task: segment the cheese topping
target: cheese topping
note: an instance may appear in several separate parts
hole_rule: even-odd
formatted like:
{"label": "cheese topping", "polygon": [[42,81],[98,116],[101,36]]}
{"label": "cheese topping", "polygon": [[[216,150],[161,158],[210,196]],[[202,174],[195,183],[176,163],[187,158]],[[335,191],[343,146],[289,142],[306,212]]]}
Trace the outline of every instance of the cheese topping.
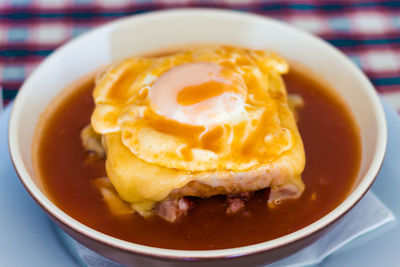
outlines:
{"label": "cheese topping", "polygon": [[[288,71],[288,64],[276,55],[268,52],[231,47],[210,46],[205,48],[184,50],[171,55],[160,57],[133,57],[111,67],[102,77],[97,84],[94,93],[96,107],[91,120],[94,130],[103,136],[107,153],[107,172],[111,181],[123,199],[133,204],[136,210],[147,211],[157,202],[168,196],[172,191],[185,185],[203,173],[221,175],[225,173],[251,173],[257,170],[272,172],[272,168],[277,168],[276,162],[280,162],[280,166],[290,166],[294,171],[279,168],[280,172],[284,175],[298,178],[304,167],[304,153],[301,140],[292,114],[288,107],[285,87],[280,75]],[[136,162],[136,172],[143,173],[144,177],[138,177],[133,167],[125,165],[129,162]],[[292,162],[290,156],[294,156],[296,160]],[[147,172],[141,172],[141,168],[145,168]],[[215,181],[222,177],[216,176]],[[219,180],[215,185],[221,184]]]}

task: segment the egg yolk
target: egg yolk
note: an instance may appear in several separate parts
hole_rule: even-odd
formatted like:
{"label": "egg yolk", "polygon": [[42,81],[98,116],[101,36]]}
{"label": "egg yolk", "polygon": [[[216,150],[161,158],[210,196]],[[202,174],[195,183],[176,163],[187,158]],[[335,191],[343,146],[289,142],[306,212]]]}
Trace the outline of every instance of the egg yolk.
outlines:
{"label": "egg yolk", "polygon": [[188,63],[176,66],[161,75],[155,82],[151,88],[149,94],[150,104],[155,113],[183,124],[187,124],[197,126],[206,126],[215,125],[223,123],[235,123],[243,120],[246,116],[246,112],[244,104],[246,99],[246,86],[241,76],[232,71],[217,64],[202,62]]}

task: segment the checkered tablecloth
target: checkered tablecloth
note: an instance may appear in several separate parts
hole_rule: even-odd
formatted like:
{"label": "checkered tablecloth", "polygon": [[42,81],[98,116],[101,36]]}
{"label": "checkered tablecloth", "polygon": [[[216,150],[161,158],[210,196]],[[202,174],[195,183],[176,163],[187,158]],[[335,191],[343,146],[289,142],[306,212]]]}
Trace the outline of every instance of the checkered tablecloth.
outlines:
{"label": "checkered tablecloth", "polygon": [[124,0],[0,0],[0,84],[3,88],[3,96],[5,104],[14,98],[24,80],[38,64],[45,57],[64,42],[94,27],[122,16],[162,9],[182,7],[211,7],[232,9],[261,14],[282,20],[311,32],[323,38],[338,48],[346,54],[365,72],[377,89],[396,109],[400,111],[400,1],[352,0],[326,0],[322,1],[312,0],[301,1],[297,0],[278,1],[274,0],[138,0],[134,1]]}

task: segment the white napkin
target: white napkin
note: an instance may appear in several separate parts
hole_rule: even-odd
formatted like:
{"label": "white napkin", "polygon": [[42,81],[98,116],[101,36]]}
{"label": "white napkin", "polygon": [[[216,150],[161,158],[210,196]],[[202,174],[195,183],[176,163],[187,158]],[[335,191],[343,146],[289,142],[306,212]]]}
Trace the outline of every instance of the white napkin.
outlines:
{"label": "white napkin", "polygon": [[[395,218],[392,212],[376,197],[374,193],[370,191],[363,198],[360,202],[337,223],[335,227],[328,232],[318,240],[309,246],[294,254],[271,265],[271,267],[284,266],[296,267],[317,264],[327,257],[352,240],[389,222],[394,220]],[[73,254],[77,255],[82,263],[89,267],[121,267],[122,265],[113,262],[95,253],[64,234],[72,243]]]}
{"label": "white napkin", "polygon": [[318,240],[309,246],[294,254],[271,265],[271,266],[285,266],[296,267],[317,264],[321,262],[327,257],[349,242],[358,237],[383,225],[395,219],[393,214],[376,196],[371,190],[363,197],[357,205],[340,220],[336,226]]}

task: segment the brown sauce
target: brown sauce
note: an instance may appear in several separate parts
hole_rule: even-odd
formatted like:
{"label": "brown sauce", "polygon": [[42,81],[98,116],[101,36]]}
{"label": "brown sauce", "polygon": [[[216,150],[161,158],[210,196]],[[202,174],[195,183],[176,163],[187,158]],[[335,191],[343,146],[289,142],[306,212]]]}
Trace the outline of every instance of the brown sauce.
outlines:
{"label": "brown sauce", "polygon": [[105,176],[104,161],[85,162],[86,156],[80,142],[80,130],[89,123],[94,106],[92,99],[93,80],[88,81],[64,99],[50,115],[38,140],[38,150],[36,156],[37,167],[46,190],[55,203],[65,212],[79,221],[103,233],[132,242],[151,246],[175,249],[212,249],[229,248],[258,243],[276,238],[295,231],[317,220],[335,208],[342,202],[353,186],[360,162],[360,145],[359,136],[351,116],[342,103],[321,84],[299,72],[293,70],[284,77],[289,93],[295,93],[302,96],[306,104],[299,112],[299,129],[304,143],[306,154],[306,167],[302,177],[307,188],[299,199],[284,202],[274,209],[269,209],[260,193],[248,203],[245,215],[225,215],[225,198],[219,196],[204,200],[198,200],[195,208],[177,224],[170,224],[157,217],[145,219],[136,214],[117,217],[110,213],[100,194],[93,186],[92,179]]}

